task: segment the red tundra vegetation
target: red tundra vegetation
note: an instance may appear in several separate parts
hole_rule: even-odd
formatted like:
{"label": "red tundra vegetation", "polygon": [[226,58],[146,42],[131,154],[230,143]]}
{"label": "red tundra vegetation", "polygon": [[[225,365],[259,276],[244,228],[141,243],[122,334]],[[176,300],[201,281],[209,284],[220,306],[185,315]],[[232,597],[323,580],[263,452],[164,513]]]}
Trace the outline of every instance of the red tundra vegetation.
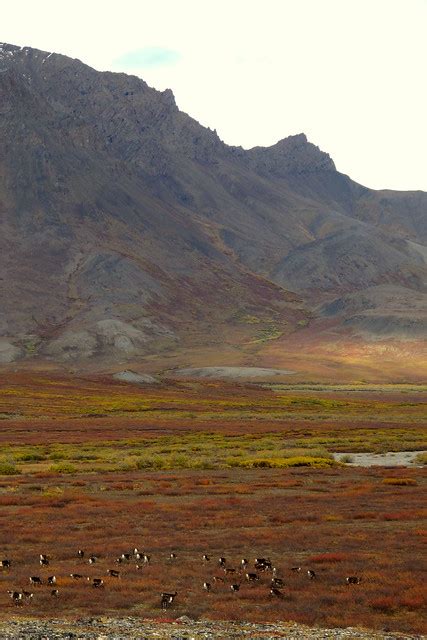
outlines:
{"label": "red tundra vegetation", "polygon": [[[420,633],[426,630],[422,614],[426,602],[422,558],[426,538],[425,475],[423,468],[361,468],[348,465],[277,467],[214,466],[210,468],[190,468],[183,458],[194,459],[206,445],[203,433],[220,435],[211,445],[214,451],[246,442],[246,436],[263,433],[262,456],[271,455],[281,439],[303,442],[345,452],[345,439],[378,447],[378,434],[389,428],[389,442],[396,451],[399,443],[419,445],[421,405],[418,395],[353,391],[280,391],[284,412],[281,416],[277,393],[269,389],[223,385],[177,385],[155,390],[142,390],[100,381],[34,381],[15,378],[0,389],[0,406],[5,472],[0,479],[0,560],[10,559],[12,566],[0,568],[0,602],[2,615],[72,616],[117,614],[168,618],[183,615],[215,619],[288,620],[322,626],[357,626]],[[143,436],[144,447],[159,446],[177,468],[134,467],[131,459],[126,468],[107,470],[92,459],[107,442],[126,457]],[[29,590],[34,596],[16,607],[7,590]],[[161,610],[161,592],[178,593],[166,611]],[[273,576],[281,579],[280,597],[269,592]],[[269,558],[274,568],[255,566],[255,558]],[[30,576],[41,577],[42,585],[30,585]],[[181,438],[188,451],[175,453]],[[40,565],[40,554],[47,554],[49,565]],[[247,580],[245,573],[256,573],[259,580]],[[54,587],[47,582],[53,574],[57,578]],[[226,572],[217,560],[221,556],[225,559]],[[240,584],[240,590],[232,593],[231,584]],[[241,558],[248,559],[248,566],[242,569]],[[93,578],[104,581],[95,589]],[[244,450],[242,457],[258,454]],[[359,578],[349,585],[347,577]],[[117,563],[122,554],[131,556]],[[259,439],[249,444],[256,449]]]}

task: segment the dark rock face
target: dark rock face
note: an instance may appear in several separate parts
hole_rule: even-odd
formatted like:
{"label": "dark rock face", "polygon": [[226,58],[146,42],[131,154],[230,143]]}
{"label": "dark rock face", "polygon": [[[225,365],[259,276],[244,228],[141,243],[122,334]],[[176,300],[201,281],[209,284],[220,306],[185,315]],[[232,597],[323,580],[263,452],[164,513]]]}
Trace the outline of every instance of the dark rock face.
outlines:
{"label": "dark rock face", "polygon": [[[231,333],[239,344],[238,318],[246,314],[267,317],[290,333],[315,305],[328,303],[328,315],[335,308],[338,322],[381,334],[372,314],[393,319],[387,323],[399,336],[401,311],[388,296],[369,308],[370,318],[365,321],[360,307],[352,325],[353,305],[332,302],[382,284],[404,288],[406,299],[415,300],[426,290],[427,193],[372,192],[336,171],[333,161],[301,134],[287,138],[268,148],[244,149],[226,146],[216,134],[177,109],[172,91],[157,92],[140,79],[123,74],[101,73],[65,56],[0,43],[0,363],[22,358],[43,357],[60,361],[129,359],[186,343],[213,344]],[[406,315],[401,329],[408,334]]]}
{"label": "dark rock face", "polygon": [[246,155],[249,161],[249,165],[253,167],[258,174],[268,176],[285,176],[289,174],[303,174],[327,171],[336,171],[335,166],[332,160],[328,154],[323,152],[316,146],[308,142],[304,133],[299,135],[291,136],[280,141],[271,147],[256,147],[248,151]]}

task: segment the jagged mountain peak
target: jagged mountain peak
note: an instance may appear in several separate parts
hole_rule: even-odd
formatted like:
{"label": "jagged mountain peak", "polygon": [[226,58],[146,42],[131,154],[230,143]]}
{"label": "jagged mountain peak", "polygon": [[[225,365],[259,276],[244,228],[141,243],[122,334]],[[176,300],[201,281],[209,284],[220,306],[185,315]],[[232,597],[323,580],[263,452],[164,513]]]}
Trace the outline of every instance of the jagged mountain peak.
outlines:
{"label": "jagged mountain peak", "polygon": [[289,136],[280,140],[275,144],[269,147],[254,147],[246,153],[258,171],[267,174],[271,173],[278,174],[282,174],[290,172],[299,173],[322,171],[336,171],[335,164],[328,154],[322,151],[316,146],[308,141],[304,133]]}
{"label": "jagged mountain peak", "polygon": [[[75,115],[81,115],[75,106],[93,110],[95,119],[101,124],[102,118],[99,108],[108,97],[116,102],[115,111],[121,111],[122,122],[136,119],[139,126],[138,113],[146,120],[142,128],[133,126],[130,134],[135,141],[142,133],[146,139],[150,134],[150,128],[155,127],[155,135],[168,138],[165,143],[173,146],[174,150],[206,162],[214,161],[213,155],[220,153],[230,156],[240,156],[257,171],[278,173],[335,170],[334,164],[328,155],[309,142],[303,133],[286,137],[270,147],[256,147],[246,151],[239,147],[230,147],[221,141],[216,131],[204,127],[189,116],[179,111],[172,89],[160,91],[148,86],[146,82],[138,77],[115,72],[97,72],[79,60],[55,53],[3,43],[0,47],[0,60],[6,65],[1,71],[20,71],[24,81],[32,85],[33,89],[56,107]],[[152,172],[159,163],[162,173],[165,169],[164,162],[150,162]],[[107,137],[114,137],[107,124],[105,128]]]}

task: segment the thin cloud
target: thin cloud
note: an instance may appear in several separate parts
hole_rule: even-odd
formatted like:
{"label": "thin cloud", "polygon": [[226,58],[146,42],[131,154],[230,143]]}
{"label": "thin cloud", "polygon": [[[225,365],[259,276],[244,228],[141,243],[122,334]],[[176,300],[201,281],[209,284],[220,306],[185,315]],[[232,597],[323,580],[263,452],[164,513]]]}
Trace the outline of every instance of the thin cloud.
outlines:
{"label": "thin cloud", "polygon": [[160,47],[146,47],[141,49],[127,52],[115,60],[114,60],[113,64],[115,68],[130,70],[149,68],[172,65],[176,63],[180,58],[180,54],[176,51],[171,49]]}

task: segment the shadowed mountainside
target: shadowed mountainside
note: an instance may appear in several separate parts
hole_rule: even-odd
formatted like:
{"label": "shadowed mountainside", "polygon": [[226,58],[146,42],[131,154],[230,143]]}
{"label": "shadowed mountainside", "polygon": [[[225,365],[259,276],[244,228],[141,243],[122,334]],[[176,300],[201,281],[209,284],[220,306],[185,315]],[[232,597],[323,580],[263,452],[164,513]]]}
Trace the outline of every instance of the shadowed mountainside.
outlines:
{"label": "shadowed mountainside", "polygon": [[0,363],[28,360],[109,364],[177,350],[228,345],[240,360],[249,349],[306,332],[323,331],[325,327],[366,338],[419,338],[425,330],[427,235],[427,193],[374,191],[358,185],[336,170],[332,159],[300,134],[285,139],[268,148],[242,149],[225,145],[216,134],[177,109],[172,91],[157,92],[137,77],[98,71],[65,56],[0,44]]}

